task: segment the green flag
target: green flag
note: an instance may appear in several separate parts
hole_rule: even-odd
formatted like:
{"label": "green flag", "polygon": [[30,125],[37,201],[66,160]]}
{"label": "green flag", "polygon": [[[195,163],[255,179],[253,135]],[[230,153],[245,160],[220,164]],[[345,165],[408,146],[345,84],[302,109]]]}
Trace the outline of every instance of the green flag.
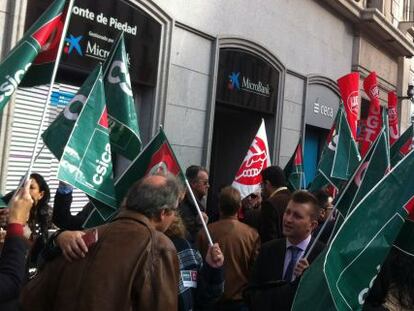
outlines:
{"label": "green flag", "polygon": [[409,212],[404,207],[414,194],[414,181],[410,173],[414,168],[414,153],[410,153],[406,159],[402,161],[370,191],[348,216],[331,243],[324,262],[324,271],[329,288],[338,310],[360,310],[370,287],[371,282],[376,276],[392,245],[404,223]]}
{"label": "green flag", "polygon": [[305,180],[305,176],[303,164],[303,159],[302,146],[301,142],[299,142],[291,158],[284,168],[284,171],[286,176],[288,187],[291,191],[295,191],[304,188],[302,187],[306,184]]}
{"label": "green flag", "polygon": [[0,65],[0,113],[15,91],[40,51],[48,49],[50,43],[49,40],[52,34],[55,33],[61,22],[62,14],[66,0],[55,0],[49,7],[24,35],[22,39],[17,44],[9,53]]}
{"label": "green flag", "polygon": [[[395,247],[406,254],[414,257],[414,213],[411,213],[407,219],[406,220],[397,238],[394,243],[394,247]],[[414,204],[414,199],[412,199],[409,204],[412,205]],[[413,210],[412,206],[410,210]]]}
{"label": "green flag", "polygon": [[105,93],[107,97],[107,106],[110,125],[110,133],[111,147],[113,152],[121,155],[132,161],[139,153],[141,148],[141,141],[139,131],[137,115],[135,109],[133,96],[128,68],[128,60],[125,46],[123,33],[121,33],[104,65],[104,73]]}
{"label": "green flag", "polygon": [[345,188],[340,195],[335,205],[338,210],[344,218],[350,213],[357,204],[384,176],[389,169],[389,161],[388,142],[385,128],[383,128],[377,137],[376,141],[372,144],[367,153]]}
{"label": "green flag", "polygon": [[358,165],[361,159],[357,146],[354,140],[353,135],[349,126],[345,113],[341,113],[340,116],[336,134],[337,136],[334,135],[333,140],[337,139],[337,141],[330,177],[342,180],[347,180],[351,177]]}
{"label": "green flag", "polygon": [[335,306],[324,276],[323,269],[324,260],[326,255],[327,249],[325,249],[312,263],[308,269],[304,273],[300,280],[292,306],[291,311],[337,311]]}
{"label": "green flag", "polygon": [[76,94],[65,108],[41,135],[45,144],[56,158],[60,160],[64,149],[78,117],[82,109],[83,105],[87,102],[91,95],[91,93],[99,77],[101,70],[100,66],[97,66],[94,70],[88,77]]}
{"label": "green flag", "polygon": [[410,123],[410,125],[394,144],[392,145],[390,149],[390,153],[391,165],[394,166],[412,149],[414,136],[414,125]]}
{"label": "green flag", "polygon": [[3,208],[7,207],[7,205],[1,198],[4,196],[0,194],[0,209]]}
{"label": "green flag", "polygon": [[340,106],[332,128],[326,144],[324,147],[318,166],[317,174],[309,189],[311,191],[315,191],[329,184],[330,184],[339,189],[341,188],[344,181],[348,180],[354,172],[360,161],[360,156],[354,141],[342,106]]}
{"label": "green flag", "polygon": [[[182,171],[173,151],[163,130],[161,128],[158,133],[151,141],[134,160],[121,176],[115,181],[115,190],[120,203],[122,201],[130,187],[137,181],[147,175],[161,172],[166,173],[168,172],[184,180],[184,175]],[[101,204],[95,204],[95,208],[83,226],[89,227],[106,222],[110,219],[110,216],[104,214],[109,210]]]}
{"label": "green flag", "polygon": [[[295,298],[292,310],[296,311],[303,310],[309,310],[309,304],[312,303],[312,310],[361,310],[368,291],[400,230],[409,211],[407,203],[414,194],[414,181],[410,173],[414,170],[414,153],[411,152],[369,192],[348,216],[335,236],[328,250],[319,257],[304,274],[300,282]],[[314,297],[318,297],[316,303]]]}
{"label": "green flag", "polygon": [[98,76],[92,87],[89,95],[77,119],[72,132],[66,145],[59,164],[57,178],[76,187],[95,199],[104,203],[114,209],[118,207],[114,186],[112,164],[111,149],[109,139],[108,119],[105,102],[105,96],[100,64],[99,67]]}

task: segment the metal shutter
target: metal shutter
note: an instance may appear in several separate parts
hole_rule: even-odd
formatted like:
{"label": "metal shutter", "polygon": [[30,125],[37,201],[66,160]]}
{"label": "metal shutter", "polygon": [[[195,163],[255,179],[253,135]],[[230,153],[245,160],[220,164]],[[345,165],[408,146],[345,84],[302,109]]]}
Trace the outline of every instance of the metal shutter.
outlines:
{"label": "metal shutter", "polygon": [[[6,181],[6,192],[13,191],[17,187],[21,177],[27,171],[35,142],[39,125],[48,90],[48,86],[40,86],[31,88],[19,88],[16,93],[16,98],[11,133],[9,156]],[[42,131],[51,123],[72,97],[76,94],[78,87],[65,84],[56,84],[53,90],[51,102],[47,109],[46,119]],[[56,178],[58,162],[45,146],[34,165],[33,171],[42,175],[48,183],[51,190],[51,206],[58,183]],[[88,201],[86,196],[80,191],[75,188],[71,212],[74,213],[78,212]],[[43,145],[43,141],[40,141],[38,152]]]}

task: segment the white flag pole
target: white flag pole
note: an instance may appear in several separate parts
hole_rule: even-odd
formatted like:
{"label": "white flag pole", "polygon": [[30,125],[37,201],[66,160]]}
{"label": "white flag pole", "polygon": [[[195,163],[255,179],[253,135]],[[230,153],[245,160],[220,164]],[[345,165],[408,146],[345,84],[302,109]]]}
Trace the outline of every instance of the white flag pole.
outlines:
{"label": "white flag pole", "polygon": [[32,153],[31,160],[26,176],[30,176],[35,160],[37,157],[35,156],[40,140],[42,128],[44,124],[45,117],[53,89],[62,53],[67,30],[69,25],[70,19],[72,13],[72,9],[74,4],[74,0],[70,0],[68,7],[67,14],[62,32],[61,39],[59,44],[58,51],[55,63],[53,70],[49,89],[43,110],[41,121],[39,128],[38,133]]}
{"label": "white flag pole", "polygon": [[200,208],[192,190],[187,178],[185,178],[185,182],[186,186],[195,205],[201,222],[210,246],[213,246],[213,242],[210,234],[207,227],[206,222],[205,222]]}

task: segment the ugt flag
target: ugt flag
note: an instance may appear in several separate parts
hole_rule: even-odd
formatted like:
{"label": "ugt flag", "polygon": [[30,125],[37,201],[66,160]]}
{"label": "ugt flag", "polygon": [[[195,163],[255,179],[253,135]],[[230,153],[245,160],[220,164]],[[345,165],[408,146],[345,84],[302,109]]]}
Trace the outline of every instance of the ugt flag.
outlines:
{"label": "ugt flag", "polygon": [[[18,43],[9,53],[0,65],[0,113],[17,88],[36,57],[41,51],[49,49],[51,44],[50,40],[52,35],[56,35],[57,31],[62,23],[62,16],[65,3],[65,0],[55,0],[36,22],[30,28],[24,35],[22,39]],[[53,43],[56,40],[51,40]]]}
{"label": "ugt flag", "polygon": [[[164,132],[161,128],[158,133],[134,160],[121,176],[115,181],[115,190],[120,203],[131,186],[137,181],[147,175],[160,173],[163,174],[169,173],[174,175],[184,181],[185,178],[180,166]],[[101,204],[94,204],[95,208],[86,221],[83,227],[90,227],[102,224],[108,221],[112,216],[108,208]]]}
{"label": "ugt flag", "polygon": [[414,125],[410,123],[410,125],[394,144],[391,145],[390,152],[391,166],[395,166],[401,159],[413,149],[414,137]]}
{"label": "ugt flag", "polygon": [[341,95],[344,105],[347,117],[353,138],[356,140],[357,134],[357,125],[359,113],[359,101],[358,103],[359,95],[359,72],[353,72],[340,78],[339,78],[337,82]]}
{"label": "ugt flag", "polygon": [[105,97],[101,72],[100,64],[98,76],[85,103],[77,119],[72,132],[60,160],[58,169],[57,178],[81,190],[91,197],[96,199],[115,209],[118,207],[114,186],[112,164],[111,149],[109,139],[108,119],[105,101]]}
{"label": "ugt flag", "polygon": [[395,92],[393,91],[388,93],[388,117],[389,123],[390,141],[390,145],[394,144],[398,139],[399,138],[398,117],[397,106],[398,98]]}
{"label": "ugt flag", "polygon": [[376,139],[378,135],[381,130],[382,125],[381,110],[379,99],[379,92],[377,82],[377,77],[375,72],[373,72],[368,75],[364,81],[363,85],[366,93],[370,99],[370,104],[369,109],[368,116],[364,125],[362,134],[361,143],[361,147],[360,151],[363,158],[368,151],[370,146]]}
{"label": "ugt flag", "polygon": [[[309,310],[309,304],[312,303],[312,310],[318,311],[327,310],[361,310],[370,287],[395,240],[401,229],[408,214],[413,211],[407,209],[408,203],[414,195],[414,180],[411,173],[414,169],[414,152],[411,152],[368,193],[358,204],[340,228],[327,251],[321,254],[304,274],[300,282],[295,298],[292,310],[296,311]],[[318,297],[317,301],[313,297]]]}
{"label": "ugt flag", "polygon": [[303,162],[302,144],[299,142],[291,158],[284,168],[284,170],[287,180],[287,184],[290,190],[294,191],[302,189],[306,183]]}
{"label": "ugt flag", "polygon": [[128,62],[123,33],[121,33],[114,45],[110,54],[104,65],[104,82],[110,128],[110,133],[111,147],[113,152],[121,155],[132,161],[139,153],[141,148],[141,141],[139,131],[137,114],[135,110],[134,101],[128,67]]}
{"label": "ugt flag", "polygon": [[264,119],[262,119],[262,122],[256,135],[239,169],[236,174],[235,179],[232,184],[233,187],[239,190],[242,198],[244,198],[250,194],[260,189],[260,184],[262,180],[261,175],[261,171],[271,165],[266,131]]}
{"label": "ugt flag", "polygon": [[67,142],[83,106],[91,96],[94,87],[101,73],[101,69],[98,65],[88,77],[71,101],[42,134],[42,137],[45,144],[56,158],[60,159]]}

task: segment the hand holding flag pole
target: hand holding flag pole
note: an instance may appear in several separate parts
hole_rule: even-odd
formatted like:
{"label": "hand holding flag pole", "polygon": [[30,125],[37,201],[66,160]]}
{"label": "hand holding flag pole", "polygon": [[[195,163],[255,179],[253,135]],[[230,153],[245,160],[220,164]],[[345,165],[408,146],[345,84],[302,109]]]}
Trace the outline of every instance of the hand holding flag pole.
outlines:
{"label": "hand holding flag pole", "polygon": [[69,6],[68,4],[67,14],[63,28],[55,63],[53,70],[49,89],[43,110],[42,115],[41,121],[38,132],[35,144],[33,150],[31,160],[26,176],[30,176],[34,163],[37,157],[35,157],[36,151],[38,147],[41,135],[42,127],[43,127],[47,109],[51,96],[56,77],[61,57],[66,34],[69,24],[73,6],[74,4],[74,0],[69,0]]}

